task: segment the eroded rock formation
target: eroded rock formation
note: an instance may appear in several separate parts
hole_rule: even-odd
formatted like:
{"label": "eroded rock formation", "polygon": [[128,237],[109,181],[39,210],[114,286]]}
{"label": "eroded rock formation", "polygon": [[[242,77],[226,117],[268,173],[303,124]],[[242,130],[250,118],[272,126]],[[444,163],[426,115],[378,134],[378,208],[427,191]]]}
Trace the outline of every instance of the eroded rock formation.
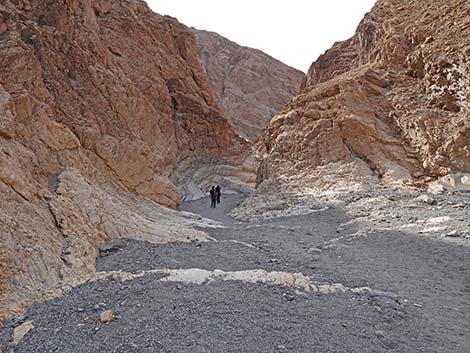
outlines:
{"label": "eroded rock formation", "polygon": [[275,114],[285,107],[298,92],[305,74],[288,66],[258,50],[241,46],[223,37],[216,33],[199,30],[194,30],[196,37],[199,55],[216,101],[223,110],[231,124],[239,134],[253,141],[261,132]]}
{"label": "eroded rock formation", "polygon": [[241,174],[245,182],[250,183],[250,146],[235,133],[215,103],[198,58],[194,34],[175,20],[152,13],[142,0],[6,1],[0,3],[0,203],[0,317],[18,311],[24,303],[43,294],[59,283],[93,270],[97,243],[114,236],[143,237],[152,241],[185,240],[205,236],[189,227],[195,221],[172,213],[149,200],[174,208],[180,202],[181,194],[178,188],[188,175],[200,166],[233,179]]}
{"label": "eroded rock formation", "polygon": [[398,181],[418,184],[442,175],[470,171],[470,41],[470,8],[467,0],[454,0],[446,2],[431,0],[415,1],[393,0],[379,0],[370,13],[366,15],[352,38],[336,44],[312,64],[300,93],[286,109],[272,121],[258,142],[265,155],[258,174],[258,183],[270,177],[286,180],[310,187],[326,188],[345,185],[342,181],[349,181],[351,185],[361,182]]}

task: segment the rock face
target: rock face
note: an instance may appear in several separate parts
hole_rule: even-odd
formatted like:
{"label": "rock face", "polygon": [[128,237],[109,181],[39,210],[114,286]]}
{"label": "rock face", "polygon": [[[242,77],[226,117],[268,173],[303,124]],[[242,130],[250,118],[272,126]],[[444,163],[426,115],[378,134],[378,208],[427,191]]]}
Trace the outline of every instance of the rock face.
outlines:
{"label": "rock face", "polygon": [[223,37],[216,33],[199,30],[194,30],[196,37],[199,55],[216,101],[223,110],[232,125],[238,133],[251,141],[257,137],[275,114],[285,107],[298,92],[305,74],[284,64],[262,52],[257,50],[241,46]]}
{"label": "rock face", "polygon": [[366,15],[352,38],[336,44],[312,64],[300,93],[286,109],[272,121],[258,142],[265,156],[258,173],[258,183],[268,178],[284,179],[311,187],[326,188],[362,182],[403,182],[418,183],[446,174],[470,171],[470,61],[470,8],[467,0],[452,0],[445,3],[433,0],[414,1],[394,0],[379,0],[370,13]]}
{"label": "rock face", "polygon": [[152,13],[142,0],[6,1],[0,3],[0,202],[0,317],[16,312],[31,299],[42,295],[62,281],[93,271],[98,243],[113,237],[141,237],[153,241],[185,240],[205,236],[189,226],[196,220],[174,214],[149,200],[174,208],[180,202],[181,194],[178,187],[201,165],[211,172],[234,179],[241,175],[246,183],[250,183],[250,146],[236,134],[215,103],[198,58],[194,33],[175,20]]}

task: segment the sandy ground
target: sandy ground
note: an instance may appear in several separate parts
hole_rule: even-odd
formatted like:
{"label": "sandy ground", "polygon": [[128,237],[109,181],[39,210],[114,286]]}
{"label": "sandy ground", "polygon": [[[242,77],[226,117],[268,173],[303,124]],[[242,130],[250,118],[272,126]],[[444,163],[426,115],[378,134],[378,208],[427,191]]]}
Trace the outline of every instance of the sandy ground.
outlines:
{"label": "sandy ground", "polygon": [[[285,217],[240,221],[230,218],[226,213],[244,200],[239,196],[225,196],[217,209],[210,209],[208,199],[187,203],[181,208],[221,222],[225,228],[204,229],[214,240],[207,242],[156,244],[133,240],[122,240],[104,250],[97,260],[97,271],[121,271],[139,273],[139,277],[125,281],[113,277],[74,288],[61,298],[33,306],[21,317],[8,321],[0,332],[0,342],[5,352],[329,352],[469,353],[470,349],[470,260],[468,244],[422,233],[417,229],[379,222],[372,212],[358,216],[353,221],[347,207],[361,200],[350,201],[340,209],[330,204],[326,207],[318,207],[318,203],[311,203],[311,212]],[[11,344],[14,329],[29,321],[34,326],[17,345]],[[100,312],[112,308],[117,318],[108,324],[99,323]],[[447,211],[444,202],[437,214]],[[412,209],[422,209],[420,203]],[[373,218],[366,223],[363,218]]]}

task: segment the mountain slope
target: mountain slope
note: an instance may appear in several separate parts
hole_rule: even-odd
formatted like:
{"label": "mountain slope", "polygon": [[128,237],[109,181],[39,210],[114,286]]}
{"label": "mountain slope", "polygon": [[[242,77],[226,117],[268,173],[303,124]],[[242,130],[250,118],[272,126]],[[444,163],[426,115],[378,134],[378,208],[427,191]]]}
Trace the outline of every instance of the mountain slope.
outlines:
{"label": "mountain slope", "polygon": [[301,72],[288,66],[258,50],[241,46],[215,33],[199,30],[194,30],[197,43],[199,56],[215,99],[218,104],[223,110],[227,118],[238,133],[250,140],[254,140],[275,114],[283,108],[299,91],[300,85],[305,75]]}
{"label": "mountain slope", "polygon": [[402,182],[419,184],[439,176],[470,171],[470,123],[469,117],[470,79],[469,63],[470,43],[470,19],[468,1],[454,0],[444,3],[432,0],[414,1],[395,0],[391,1],[380,0],[361,22],[355,35],[349,40],[337,43],[312,65],[300,93],[284,111],[271,122],[258,143],[266,155],[259,170],[258,183],[268,178],[287,178],[298,181],[298,185],[323,188],[343,186],[343,181],[354,186],[359,182]]}
{"label": "mountain slope", "polygon": [[201,180],[209,174],[229,176],[232,181],[241,173],[246,182],[250,182],[250,164],[245,162],[252,148],[235,133],[214,100],[198,58],[194,36],[190,30],[173,19],[154,14],[142,0],[8,1],[0,3],[0,203],[0,316],[14,312],[30,299],[39,297],[56,285],[93,271],[98,242],[114,237],[140,237],[156,242],[187,240],[204,235],[188,226],[195,220],[178,216],[150,201],[175,208],[180,201],[182,183],[202,166],[206,169],[197,176]]}

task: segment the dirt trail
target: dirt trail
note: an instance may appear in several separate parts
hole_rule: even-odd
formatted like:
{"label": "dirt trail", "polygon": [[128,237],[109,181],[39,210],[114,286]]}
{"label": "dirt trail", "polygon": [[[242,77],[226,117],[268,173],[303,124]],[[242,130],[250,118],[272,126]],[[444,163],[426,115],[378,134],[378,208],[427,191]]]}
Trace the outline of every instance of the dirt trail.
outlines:
{"label": "dirt trail", "polygon": [[[0,333],[3,352],[313,352],[333,352],[468,353],[470,349],[470,260],[467,247],[457,243],[448,243],[420,235],[391,231],[385,232],[373,231],[364,236],[353,236],[358,230],[341,211],[330,207],[311,214],[250,223],[234,221],[225,213],[243,200],[240,196],[225,196],[219,208],[210,210],[208,200],[199,200],[183,205],[182,210],[194,212],[221,222],[224,228],[203,229],[214,239],[208,242],[153,244],[132,240],[118,241],[97,259],[97,271],[123,271],[119,277],[109,275],[107,279],[73,288],[61,298],[31,307],[23,317],[8,321]],[[31,320],[33,327],[18,345],[11,344],[14,327]],[[112,308],[117,318],[108,324],[99,323],[100,312]]]}

